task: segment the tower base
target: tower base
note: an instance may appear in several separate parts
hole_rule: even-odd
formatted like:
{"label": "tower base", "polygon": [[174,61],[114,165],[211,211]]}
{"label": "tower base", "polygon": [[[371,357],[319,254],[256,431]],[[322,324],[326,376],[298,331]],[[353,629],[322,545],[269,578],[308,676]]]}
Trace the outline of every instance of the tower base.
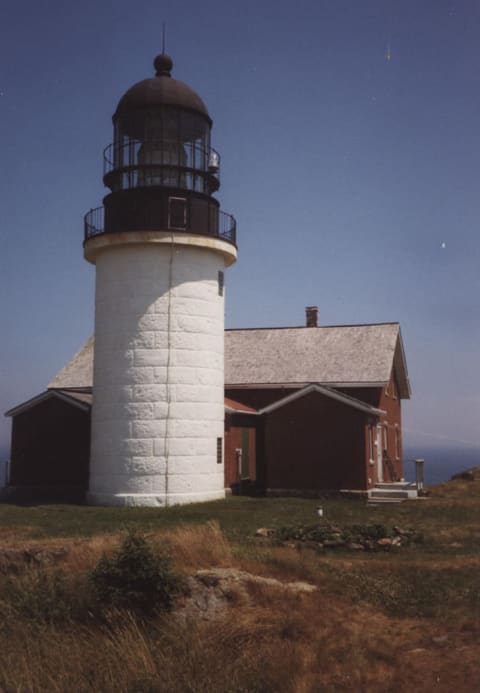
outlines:
{"label": "tower base", "polygon": [[193,493],[149,494],[112,494],[87,492],[86,501],[88,505],[105,506],[138,507],[165,507],[176,505],[195,503],[225,499],[225,489],[214,491]]}

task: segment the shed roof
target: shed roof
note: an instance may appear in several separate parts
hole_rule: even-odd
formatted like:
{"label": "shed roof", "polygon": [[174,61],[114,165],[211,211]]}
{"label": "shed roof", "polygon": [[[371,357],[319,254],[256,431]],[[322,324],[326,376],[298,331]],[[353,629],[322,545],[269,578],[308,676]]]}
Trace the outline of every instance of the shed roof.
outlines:
{"label": "shed roof", "polygon": [[25,412],[42,403],[50,399],[59,399],[82,410],[87,412],[91,409],[92,401],[92,394],[88,392],[79,392],[57,389],[45,391],[5,412],[5,416],[12,417]]}
{"label": "shed roof", "polygon": [[[382,386],[389,382],[394,367],[401,397],[408,398],[410,394],[408,376],[399,323],[381,323],[381,324],[311,327],[237,329],[225,331],[225,383],[227,387],[269,387],[280,386],[302,387],[311,383],[318,383],[332,387],[361,387]],[[80,388],[91,387],[93,382],[93,336],[55,377],[48,388]]]}
{"label": "shed roof", "polygon": [[232,399],[232,398],[225,397],[224,400],[225,406],[225,410],[227,413],[256,414],[259,412],[254,408]]}

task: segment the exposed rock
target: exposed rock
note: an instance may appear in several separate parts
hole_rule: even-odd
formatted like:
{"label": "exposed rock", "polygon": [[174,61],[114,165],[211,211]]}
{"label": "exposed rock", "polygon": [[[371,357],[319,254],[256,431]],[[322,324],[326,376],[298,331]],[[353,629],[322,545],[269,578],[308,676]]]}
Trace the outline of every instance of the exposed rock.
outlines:
{"label": "exposed rock", "polygon": [[345,546],[345,541],[344,541],[340,539],[330,539],[332,540],[327,540],[323,542],[323,546],[326,548],[336,548]]}
{"label": "exposed rock", "polygon": [[397,535],[402,536],[411,536],[414,532],[413,530],[402,528],[397,525],[393,526],[393,530]]}
{"label": "exposed rock", "polygon": [[389,547],[393,545],[393,539],[388,537],[384,537],[377,540],[377,545],[383,547]]}
{"label": "exposed rock", "polygon": [[196,618],[200,617],[206,620],[211,620],[227,609],[233,604],[250,604],[251,598],[248,589],[249,584],[254,584],[292,591],[298,593],[310,593],[317,589],[315,585],[301,581],[285,583],[273,578],[268,578],[251,574],[247,572],[233,568],[217,568],[210,570],[200,570],[186,580],[187,592],[178,602],[176,612],[177,617],[184,619],[192,617]]}
{"label": "exposed rock", "polygon": [[462,471],[453,475],[450,480],[462,480],[471,481],[480,480],[480,466],[477,466],[470,469]]}
{"label": "exposed rock", "polygon": [[452,480],[458,480],[473,481],[475,480],[475,476],[473,471],[472,470],[468,470],[456,474],[451,477]]}
{"label": "exposed rock", "polygon": [[274,529],[262,527],[262,528],[257,529],[255,533],[255,536],[260,537],[270,537],[275,534],[275,530]]}
{"label": "exposed rock", "polygon": [[331,534],[331,540],[336,541],[342,541],[342,532],[343,531],[339,530],[334,532]]}
{"label": "exposed rock", "polygon": [[331,525],[329,527],[330,532],[334,533],[335,534],[342,534],[343,529],[337,526]]}

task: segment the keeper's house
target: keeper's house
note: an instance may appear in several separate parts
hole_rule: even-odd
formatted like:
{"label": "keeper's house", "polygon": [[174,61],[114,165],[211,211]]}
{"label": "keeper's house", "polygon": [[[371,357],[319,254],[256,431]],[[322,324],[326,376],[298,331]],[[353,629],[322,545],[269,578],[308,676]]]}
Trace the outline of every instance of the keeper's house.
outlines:
{"label": "keeper's house", "polygon": [[[225,330],[225,428],[223,460],[226,490],[285,495],[317,495],[330,491],[366,492],[380,482],[397,481],[403,477],[402,452],[401,401],[411,395],[399,323],[337,326],[317,326],[317,308],[307,308],[306,326],[300,327]],[[93,337],[55,377],[46,391],[8,411],[6,415],[12,417],[12,439],[9,490],[19,497],[82,500],[88,487],[93,368]]]}

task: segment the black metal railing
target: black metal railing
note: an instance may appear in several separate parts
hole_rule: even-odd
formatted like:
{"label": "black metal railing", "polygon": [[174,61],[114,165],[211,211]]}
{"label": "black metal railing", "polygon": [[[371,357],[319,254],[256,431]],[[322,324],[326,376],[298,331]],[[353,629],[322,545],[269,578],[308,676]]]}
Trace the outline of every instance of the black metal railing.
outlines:
{"label": "black metal railing", "polygon": [[104,149],[104,183],[113,191],[142,187],[158,186],[176,187],[203,193],[210,194],[218,189],[219,185],[218,173],[220,164],[220,155],[212,148],[207,148],[196,144],[165,140],[131,140],[124,144],[113,143]]}
{"label": "black metal railing", "polygon": [[[236,221],[233,216],[222,211],[217,210],[206,230],[198,231],[188,225],[183,231],[176,228],[171,228],[176,233],[191,233],[206,236],[211,236],[219,238],[228,242],[236,246]],[[136,229],[128,228],[116,228],[105,232],[105,216],[104,207],[102,206],[91,210],[84,216],[84,239],[85,243],[90,238],[107,233],[135,232]],[[142,228],[137,230],[171,230],[162,225],[149,224],[149,229]]]}
{"label": "black metal railing", "polygon": [[236,245],[236,221],[233,216],[224,212],[219,211],[218,220],[219,225],[218,232],[218,237],[228,241],[235,245]]}
{"label": "black metal railing", "polygon": [[85,241],[92,237],[103,234],[104,232],[104,207],[102,206],[90,210],[84,217],[84,239]]}

